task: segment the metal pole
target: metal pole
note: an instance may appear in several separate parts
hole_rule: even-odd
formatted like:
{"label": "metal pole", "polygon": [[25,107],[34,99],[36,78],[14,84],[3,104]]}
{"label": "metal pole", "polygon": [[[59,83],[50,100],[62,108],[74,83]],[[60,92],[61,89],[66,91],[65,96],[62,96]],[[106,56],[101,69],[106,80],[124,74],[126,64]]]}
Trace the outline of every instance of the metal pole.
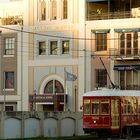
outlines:
{"label": "metal pole", "polygon": [[64,67],[64,109],[62,110],[66,111],[66,71]]}
{"label": "metal pole", "polygon": [[23,111],[23,102],[22,104],[23,100],[23,23],[21,26],[21,111]]}
{"label": "metal pole", "polygon": [[66,79],[65,77],[64,86],[65,90],[64,91],[64,111],[66,111]]}
{"label": "metal pole", "polygon": [[3,89],[4,98],[3,111],[5,111],[5,104],[6,100],[5,89],[5,72],[2,74],[4,74],[3,77],[3,83],[4,91]]}
{"label": "metal pole", "polygon": [[[3,107],[2,111],[5,111],[5,104],[6,100],[5,89],[5,72],[3,72],[3,81],[2,79],[3,83],[3,98],[4,96],[3,101]],[[1,45],[0,43],[2,49],[2,36],[1,35],[2,31],[0,29],[0,35],[1,39],[0,37],[1,43]]]}
{"label": "metal pole", "polygon": [[[84,49],[83,48],[84,54],[84,92],[86,92],[86,49]],[[85,41],[85,48],[86,48],[86,39]]]}
{"label": "metal pole", "polygon": [[77,110],[77,94],[76,96],[77,92],[77,86],[75,84],[75,113]]}

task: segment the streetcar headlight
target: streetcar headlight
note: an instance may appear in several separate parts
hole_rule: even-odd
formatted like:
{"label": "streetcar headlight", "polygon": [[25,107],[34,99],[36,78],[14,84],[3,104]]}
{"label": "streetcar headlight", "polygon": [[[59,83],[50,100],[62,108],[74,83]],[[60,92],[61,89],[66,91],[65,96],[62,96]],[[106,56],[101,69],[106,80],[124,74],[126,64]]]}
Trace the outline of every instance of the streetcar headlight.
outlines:
{"label": "streetcar headlight", "polygon": [[94,120],[94,123],[96,123],[96,120]]}

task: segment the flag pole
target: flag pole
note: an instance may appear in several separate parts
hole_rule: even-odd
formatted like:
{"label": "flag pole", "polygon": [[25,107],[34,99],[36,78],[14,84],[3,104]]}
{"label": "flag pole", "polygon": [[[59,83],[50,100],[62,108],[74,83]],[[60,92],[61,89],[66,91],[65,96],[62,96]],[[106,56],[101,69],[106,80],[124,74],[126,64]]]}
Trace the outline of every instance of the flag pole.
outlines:
{"label": "flag pole", "polygon": [[64,67],[64,111],[66,111],[66,71]]}

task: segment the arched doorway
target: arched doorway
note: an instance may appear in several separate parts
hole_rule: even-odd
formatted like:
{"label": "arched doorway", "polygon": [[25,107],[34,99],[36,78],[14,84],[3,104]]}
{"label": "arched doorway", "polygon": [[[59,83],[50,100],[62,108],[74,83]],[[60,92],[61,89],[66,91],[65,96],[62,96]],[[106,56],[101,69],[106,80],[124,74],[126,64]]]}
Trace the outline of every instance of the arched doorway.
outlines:
{"label": "arched doorway", "polygon": [[[48,102],[46,99],[46,104],[43,104],[43,111],[63,111],[64,103],[64,88],[60,81],[59,81],[55,79],[53,80],[51,80],[47,82],[44,88],[44,92],[43,94],[47,96],[48,96]],[[49,101],[49,97],[50,97],[50,100],[52,96],[52,100]]]}

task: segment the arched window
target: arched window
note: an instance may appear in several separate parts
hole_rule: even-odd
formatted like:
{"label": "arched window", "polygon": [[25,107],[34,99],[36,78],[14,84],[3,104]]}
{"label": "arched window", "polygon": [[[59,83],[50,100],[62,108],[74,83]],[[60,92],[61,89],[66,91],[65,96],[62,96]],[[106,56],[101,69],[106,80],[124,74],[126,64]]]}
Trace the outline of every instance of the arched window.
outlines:
{"label": "arched window", "polygon": [[45,0],[40,0],[40,19],[42,20],[46,20],[46,4]]}
{"label": "arched window", "polygon": [[52,20],[56,20],[57,18],[57,4],[56,0],[52,0],[51,3],[51,18]]}
{"label": "arched window", "polygon": [[57,93],[64,93],[64,89],[62,84],[57,80],[52,80],[50,81],[46,84],[46,85],[44,89],[44,94],[49,94],[52,93],[50,94]]}
{"label": "arched window", "polygon": [[68,4],[67,0],[63,0],[63,19],[67,19],[68,17]]}

